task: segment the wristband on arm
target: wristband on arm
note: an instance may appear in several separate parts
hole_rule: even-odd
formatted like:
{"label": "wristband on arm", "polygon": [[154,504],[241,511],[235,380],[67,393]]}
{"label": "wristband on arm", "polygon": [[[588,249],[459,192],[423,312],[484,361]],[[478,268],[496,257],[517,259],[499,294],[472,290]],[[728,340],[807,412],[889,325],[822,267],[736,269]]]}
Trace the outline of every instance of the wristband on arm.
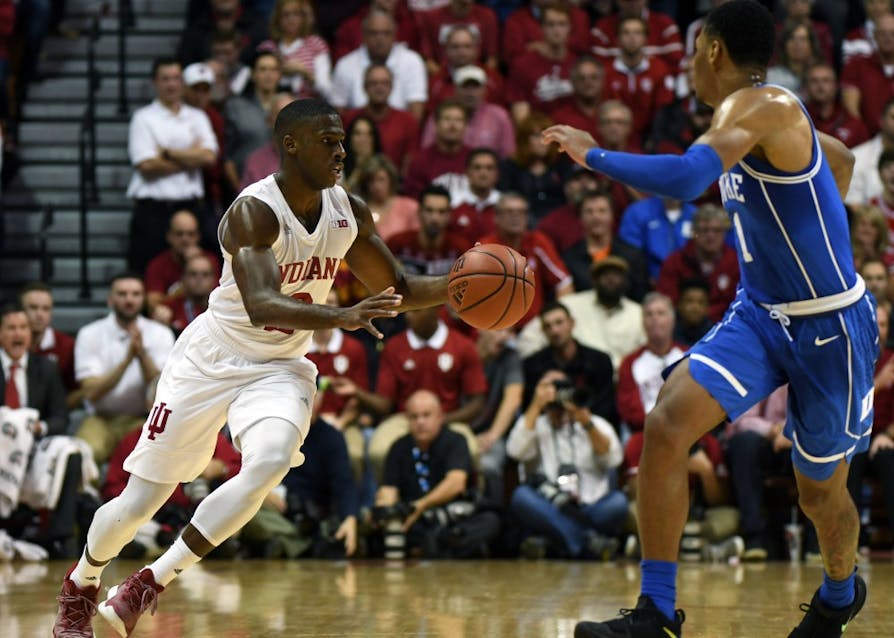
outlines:
{"label": "wristband on arm", "polygon": [[691,145],[684,155],[646,155],[606,150],[596,147],[586,153],[586,162],[589,167],[611,178],[643,191],[682,201],[691,201],[701,195],[723,172],[722,162],[716,151],[710,146],[703,144]]}

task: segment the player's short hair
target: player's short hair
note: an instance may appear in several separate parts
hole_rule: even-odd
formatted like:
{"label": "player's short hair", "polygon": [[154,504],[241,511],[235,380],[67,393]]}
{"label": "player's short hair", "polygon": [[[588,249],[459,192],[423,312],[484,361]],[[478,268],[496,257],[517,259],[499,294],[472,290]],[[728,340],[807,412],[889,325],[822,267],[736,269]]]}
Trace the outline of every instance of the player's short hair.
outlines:
{"label": "player's short hair", "polygon": [[52,295],[52,291],[49,285],[41,281],[33,281],[22,287],[18,295],[20,302],[26,294],[33,292],[44,292]]}
{"label": "player's short hair", "polygon": [[141,275],[134,271],[121,271],[112,276],[109,281],[109,285],[110,289],[119,281],[125,280],[129,280],[134,279],[138,281],[142,284],[143,283],[143,279]]}
{"label": "player's short hair", "polygon": [[449,191],[443,186],[432,183],[425,187],[420,193],[418,199],[419,204],[421,205],[427,196],[435,196],[446,197],[449,206],[451,199]]}
{"label": "player's short hair", "polygon": [[175,58],[170,56],[162,56],[154,58],[152,65],[152,70],[151,74],[153,79],[156,79],[159,71],[161,67],[176,65],[182,67],[181,62]]}
{"label": "player's short hair", "polygon": [[776,32],[774,18],[770,11],[755,0],[732,0],[711,10],[705,18],[704,29],[706,36],[722,40],[734,64],[741,67],[757,67],[765,71],[774,52]]}
{"label": "player's short hair", "polygon": [[678,286],[678,290],[681,298],[686,291],[694,289],[700,290],[705,293],[706,297],[710,297],[711,288],[710,284],[706,279],[699,277],[693,277],[689,278],[686,278],[680,281]]}
{"label": "player's short hair", "polygon": [[25,313],[25,310],[21,303],[17,301],[11,301],[5,303],[0,306],[0,323],[9,314],[21,313]]}
{"label": "player's short hair", "polygon": [[291,132],[300,124],[308,120],[320,117],[338,116],[338,112],[328,103],[322,100],[313,98],[294,100],[281,109],[275,121],[274,130],[276,139],[281,140],[284,135]]}
{"label": "player's short hair", "polygon": [[629,16],[621,17],[618,21],[616,28],[616,35],[619,35],[623,26],[626,22],[633,21],[637,21],[642,25],[645,35],[648,36],[649,32],[649,27],[647,21],[640,16],[633,15],[635,16]]}
{"label": "player's short hair", "polygon": [[880,171],[889,164],[894,163],[894,150],[885,150],[880,154],[877,164],[877,169]]}
{"label": "player's short hair", "polygon": [[692,222],[693,228],[700,223],[715,220],[723,221],[725,227],[729,228],[731,224],[729,216],[723,208],[715,204],[709,203],[699,206],[693,215]]}
{"label": "player's short hair", "polygon": [[499,164],[499,158],[495,151],[489,148],[483,147],[476,147],[470,151],[466,158],[465,167],[467,169],[471,166],[472,162],[478,157],[484,155],[491,157],[498,166]]}
{"label": "player's short hair", "polygon": [[569,310],[565,305],[558,301],[553,301],[546,303],[540,311],[538,316],[542,318],[549,313],[558,310],[562,311],[567,317],[572,318],[572,316]]}
{"label": "player's short hair", "polygon": [[440,119],[444,112],[449,109],[459,109],[463,114],[464,119],[468,122],[468,113],[462,103],[453,97],[447,97],[437,104],[434,110],[434,120],[436,121]]}
{"label": "player's short hair", "polygon": [[[576,210],[579,217],[581,213],[584,205],[588,201],[596,199],[605,199],[608,203],[614,217],[615,211],[614,207],[615,205],[614,198],[608,190],[596,189],[594,190],[588,190],[580,195],[577,203]],[[585,170],[581,172],[574,175],[585,174]]]}

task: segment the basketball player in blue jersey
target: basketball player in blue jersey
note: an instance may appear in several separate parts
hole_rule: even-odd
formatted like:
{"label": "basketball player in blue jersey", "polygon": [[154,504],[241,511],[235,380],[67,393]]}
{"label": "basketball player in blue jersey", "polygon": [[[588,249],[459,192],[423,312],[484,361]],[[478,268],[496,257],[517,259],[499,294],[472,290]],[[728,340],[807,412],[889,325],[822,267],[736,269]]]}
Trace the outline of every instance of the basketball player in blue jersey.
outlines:
{"label": "basketball player in blue jersey", "polygon": [[638,484],[639,529],[643,555],[641,593],[636,609],[622,611],[622,617],[605,622],[579,622],[575,638],[670,638],[680,636],[684,614],[675,608],[676,557],[688,510],[687,457],[692,443],[725,419],[734,419],[785,382],[790,385],[786,434],[791,440],[801,508],[816,526],[825,568],[824,580],[790,638],[838,638],[866,601],[866,585],[854,569],[860,519],[845,487],[850,458],[868,448],[872,420],[873,370],[879,347],[873,300],[854,270],[843,198],[850,180],[854,158],[841,143],[816,131],[802,103],[786,89],[762,83],[774,46],[774,17],[755,0],[733,0],[708,13],[693,59],[696,97],[716,109],[711,126],[682,156],[643,156],[603,151],[586,132],[559,125],[544,131],[545,141],[556,143],[577,162],[641,190],[685,201],[696,198],[717,178],[737,239],[742,286],[726,315],[670,373],[654,408],[647,417]]}
{"label": "basketball player in blue jersey", "polygon": [[[281,160],[280,171],[245,188],[223,217],[218,232],[225,261],[220,284],[211,294],[208,310],[187,327],[178,340],[159,378],[155,403],[137,445],[123,466],[131,475],[124,492],[98,509],[88,532],[83,556],[64,577],[53,638],[92,638],[92,617],[98,611],[121,636],[129,636],[142,613],[155,610],[157,596],[174,578],[236,532],[257,512],[266,496],[291,468],[304,460],[299,448],[308,430],[316,384],[316,367],[305,357],[313,330],[325,328],[365,329],[382,338],[372,321],[408,309],[444,304],[448,278],[407,275],[376,232],[369,208],[336,185],[343,167],[345,133],[339,116],[327,103],[316,100],[299,100],[284,107],[273,128]],[[168,498],[179,483],[193,480],[207,465],[225,421],[242,453],[241,471],[204,499],[181,535],[161,557],[109,590],[106,600],[97,605],[101,572]],[[325,303],[341,258],[374,295],[347,309]]]}

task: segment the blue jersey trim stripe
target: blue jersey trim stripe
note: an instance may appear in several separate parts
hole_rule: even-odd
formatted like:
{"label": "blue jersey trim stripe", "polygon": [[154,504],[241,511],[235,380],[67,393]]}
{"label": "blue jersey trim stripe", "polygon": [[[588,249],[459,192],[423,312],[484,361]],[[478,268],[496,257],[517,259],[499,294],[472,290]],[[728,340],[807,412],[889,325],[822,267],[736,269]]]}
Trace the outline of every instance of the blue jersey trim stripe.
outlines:
{"label": "blue jersey trim stripe", "polygon": [[[823,160],[821,151],[820,153],[818,148],[813,166],[804,172],[792,175],[784,175],[772,174],[760,171],[750,166],[745,158],[738,163],[743,169],[747,173],[753,178],[773,183],[784,184],[794,184],[806,182],[816,176],[822,165]],[[814,132],[814,147],[818,146],[818,138]]]}
{"label": "blue jersey trim stripe", "polygon": [[863,434],[855,434],[850,431],[849,427],[853,405],[853,344],[844,318],[842,313],[838,313],[839,322],[842,328],[847,345],[847,367],[848,389],[847,409],[845,423],[845,432],[851,437],[857,440],[861,439]]}
{"label": "blue jersey trim stripe", "polygon": [[834,266],[842,286],[843,291],[848,289],[840,265],[832,248],[826,226],[821,207],[818,200],[814,183],[811,179],[808,183],[810,188],[812,198],[815,208],[816,213],[824,240],[830,259]]}
{"label": "blue jersey trim stripe", "polygon": [[730,370],[716,361],[698,353],[694,353],[690,355],[692,360],[699,361],[712,369],[722,376],[735,390],[741,397],[747,396],[747,390],[738,379],[734,376]]}
{"label": "blue jersey trim stripe", "polygon": [[799,255],[795,249],[778,213],[767,191],[764,180],[757,179],[767,204],[775,219],[782,235],[786,242],[793,257],[796,262],[801,273],[810,289],[811,295],[815,298],[819,297],[811,280]]}

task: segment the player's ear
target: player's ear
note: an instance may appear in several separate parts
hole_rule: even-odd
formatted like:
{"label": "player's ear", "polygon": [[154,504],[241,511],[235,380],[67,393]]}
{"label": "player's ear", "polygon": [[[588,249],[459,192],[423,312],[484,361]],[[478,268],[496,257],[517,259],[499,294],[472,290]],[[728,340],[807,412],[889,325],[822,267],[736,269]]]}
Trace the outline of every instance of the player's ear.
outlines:
{"label": "player's ear", "polygon": [[287,154],[291,155],[295,155],[298,150],[298,143],[295,137],[290,133],[288,133],[283,136],[282,145]]}

